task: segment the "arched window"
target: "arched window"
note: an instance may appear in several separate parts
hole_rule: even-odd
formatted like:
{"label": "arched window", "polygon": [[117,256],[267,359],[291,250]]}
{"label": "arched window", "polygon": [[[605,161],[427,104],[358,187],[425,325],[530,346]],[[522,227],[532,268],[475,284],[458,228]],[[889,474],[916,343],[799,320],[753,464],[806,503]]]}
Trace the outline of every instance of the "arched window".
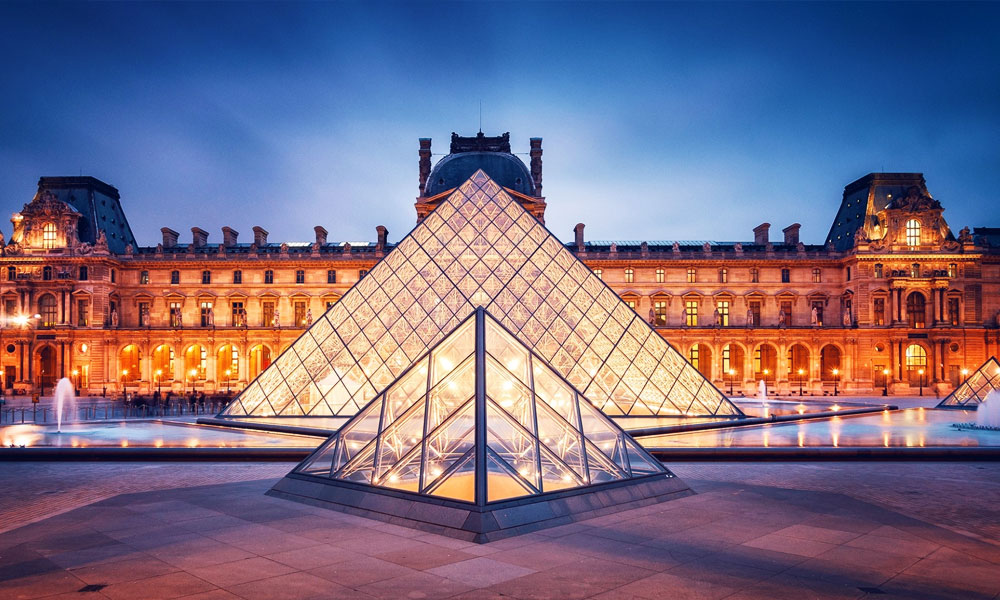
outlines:
{"label": "arched window", "polygon": [[921,225],[919,221],[915,219],[910,219],[905,222],[906,242],[908,246],[914,247],[920,245],[921,231]]}
{"label": "arched window", "polygon": [[927,360],[926,350],[922,347],[913,343],[907,347],[905,351],[905,357],[907,376],[910,385],[916,386],[921,379],[926,374]]}
{"label": "arched window", "polygon": [[906,304],[907,317],[910,327],[917,328],[924,328],[926,319],[926,298],[919,292],[913,292],[907,297]]}
{"label": "arched window", "polygon": [[50,294],[46,294],[39,299],[39,310],[41,317],[41,323],[42,327],[51,327],[57,324],[57,302],[56,297]]}
{"label": "arched window", "polygon": [[57,239],[57,226],[53,223],[44,223],[42,231],[42,247],[48,249],[55,248]]}

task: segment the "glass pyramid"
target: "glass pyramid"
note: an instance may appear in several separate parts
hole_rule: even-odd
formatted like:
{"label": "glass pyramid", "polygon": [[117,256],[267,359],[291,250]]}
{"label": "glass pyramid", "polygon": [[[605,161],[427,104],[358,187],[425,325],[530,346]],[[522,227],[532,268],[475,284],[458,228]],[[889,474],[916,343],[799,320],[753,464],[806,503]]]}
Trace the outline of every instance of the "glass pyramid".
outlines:
{"label": "glass pyramid", "polygon": [[577,391],[481,308],[424,356],[292,472],[298,474],[369,485],[478,505],[654,475],[673,477],[661,464]]}
{"label": "glass pyramid", "polygon": [[991,357],[984,363],[950,394],[938,404],[937,408],[975,408],[984,401],[989,392],[996,389],[1000,389],[1000,364],[995,357]]}
{"label": "glass pyramid", "polygon": [[608,415],[657,415],[742,416],[741,412],[515,200],[480,170],[448,197],[222,411],[219,416],[353,416],[479,306],[483,306],[559,374]]}

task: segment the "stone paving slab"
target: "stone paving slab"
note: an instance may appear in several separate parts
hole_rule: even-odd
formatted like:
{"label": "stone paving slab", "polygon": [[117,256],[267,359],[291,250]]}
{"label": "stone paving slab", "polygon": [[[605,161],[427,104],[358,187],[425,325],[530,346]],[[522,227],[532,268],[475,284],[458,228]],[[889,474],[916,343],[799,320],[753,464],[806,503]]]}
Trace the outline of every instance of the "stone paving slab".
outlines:
{"label": "stone paving slab", "polygon": [[[69,487],[94,486],[92,494],[64,512],[30,523],[14,523],[0,537],[0,598],[200,598],[204,599],[415,598],[648,598],[770,598],[1000,599],[1000,545],[995,535],[995,486],[1000,479],[1000,467],[989,465],[861,465],[855,464],[677,465],[672,467],[699,493],[693,496],[480,546],[263,495],[281,474],[238,482],[220,465],[161,465],[143,492],[126,475],[138,465],[40,465],[46,474],[41,485],[28,477],[0,491],[3,511],[12,497],[40,505],[18,515],[44,514],[47,495],[30,493],[64,480]],[[5,465],[0,472],[7,482],[31,470]],[[905,492],[921,483],[924,491],[919,497]],[[879,492],[879,483],[898,487]],[[255,469],[238,470],[249,479]],[[221,481],[205,484],[215,474]]]}

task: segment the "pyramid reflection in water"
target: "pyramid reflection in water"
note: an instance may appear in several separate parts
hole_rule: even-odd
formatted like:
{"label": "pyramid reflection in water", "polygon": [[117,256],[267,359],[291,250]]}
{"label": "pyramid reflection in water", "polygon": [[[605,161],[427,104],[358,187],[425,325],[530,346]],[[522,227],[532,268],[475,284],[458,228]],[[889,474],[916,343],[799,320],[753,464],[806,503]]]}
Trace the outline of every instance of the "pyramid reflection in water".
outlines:
{"label": "pyramid reflection in water", "polygon": [[991,357],[985,362],[949,395],[936,406],[940,408],[975,408],[984,401],[988,393],[1000,387],[1000,364],[995,357]]}
{"label": "pyramid reflection in water", "polygon": [[425,219],[228,406],[219,416],[352,416],[479,306],[485,306],[498,321],[606,414],[613,415],[664,415],[741,416],[741,412],[524,208],[483,172],[479,170]]}
{"label": "pyramid reflection in water", "polygon": [[688,488],[480,307],[471,316],[410,368],[272,490],[272,494],[483,542],[661,500],[687,492]]}

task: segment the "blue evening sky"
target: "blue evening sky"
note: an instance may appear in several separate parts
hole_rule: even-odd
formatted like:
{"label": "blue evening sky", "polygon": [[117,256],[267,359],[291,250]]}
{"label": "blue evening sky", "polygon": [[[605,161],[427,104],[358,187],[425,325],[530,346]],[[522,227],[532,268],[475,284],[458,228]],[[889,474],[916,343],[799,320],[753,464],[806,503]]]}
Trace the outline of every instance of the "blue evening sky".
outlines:
{"label": "blue evening sky", "polygon": [[771,221],[773,240],[794,220],[803,223],[803,241],[822,244],[846,184],[872,171],[923,171],[951,226],[1000,226],[1000,4],[689,4],[503,3],[57,4],[0,4],[0,210],[5,218],[31,199],[39,175],[93,175],[119,188],[127,216],[141,245],[156,245],[162,225],[177,229],[188,242],[192,225],[210,230],[210,243],[221,242],[221,226],[233,226],[247,242],[254,224],[266,228],[274,241],[311,240],[317,223],[328,228],[331,240],[373,240],[379,223],[397,240],[414,225],[418,137],[432,137],[435,153],[447,152],[450,132],[473,135],[481,124],[487,135],[510,131],[514,150],[527,153],[529,136],[544,137],[544,183],[549,228],[566,241],[575,223],[586,222],[588,239],[750,239],[757,223]]}

